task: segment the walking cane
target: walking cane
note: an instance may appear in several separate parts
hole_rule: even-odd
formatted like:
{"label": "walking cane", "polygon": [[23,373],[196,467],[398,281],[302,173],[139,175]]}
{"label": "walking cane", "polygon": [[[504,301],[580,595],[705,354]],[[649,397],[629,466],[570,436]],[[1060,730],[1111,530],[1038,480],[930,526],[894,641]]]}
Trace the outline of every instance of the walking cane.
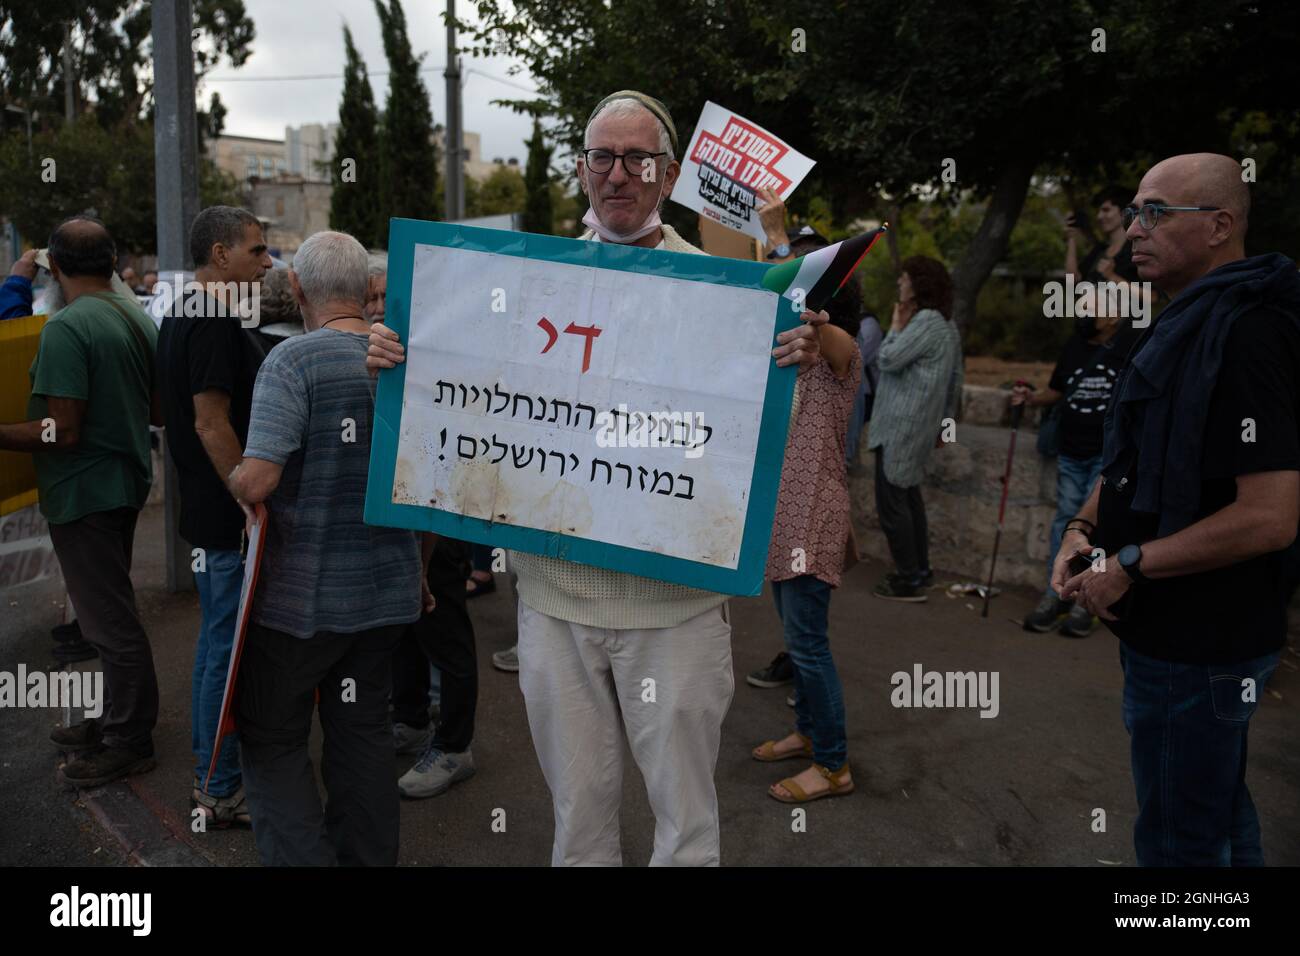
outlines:
{"label": "walking cane", "polygon": [[[1003,477],[998,519],[988,581],[985,592],[981,616],[987,619],[996,564],[1004,522],[1005,510],[1016,444],[1018,428],[1023,415],[1024,403],[1012,405],[1011,416],[1011,435],[1005,469]],[[1017,381],[1016,385],[1028,385],[1022,380]]]}

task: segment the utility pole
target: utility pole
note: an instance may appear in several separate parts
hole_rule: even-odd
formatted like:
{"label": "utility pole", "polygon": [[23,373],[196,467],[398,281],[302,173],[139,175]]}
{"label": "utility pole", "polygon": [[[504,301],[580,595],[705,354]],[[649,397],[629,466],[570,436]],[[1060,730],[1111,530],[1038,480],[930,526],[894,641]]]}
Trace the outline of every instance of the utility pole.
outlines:
{"label": "utility pole", "polygon": [[[154,123],[158,269],[160,278],[194,267],[189,255],[189,230],[199,211],[197,125],[192,43],[192,0],[174,0],[168,3],[152,3],[152,21],[156,107]],[[168,591],[175,592],[193,588],[189,548],[179,536],[180,495],[177,472],[167,452],[164,433],[166,572]],[[178,288],[173,294],[179,299],[182,291]]]}
{"label": "utility pole", "polygon": [[446,158],[445,197],[445,218],[449,221],[456,221],[464,218],[464,169],[461,100],[461,73],[456,48],[455,0],[447,0],[447,66],[445,72],[447,108],[446,133],[444,143]]}

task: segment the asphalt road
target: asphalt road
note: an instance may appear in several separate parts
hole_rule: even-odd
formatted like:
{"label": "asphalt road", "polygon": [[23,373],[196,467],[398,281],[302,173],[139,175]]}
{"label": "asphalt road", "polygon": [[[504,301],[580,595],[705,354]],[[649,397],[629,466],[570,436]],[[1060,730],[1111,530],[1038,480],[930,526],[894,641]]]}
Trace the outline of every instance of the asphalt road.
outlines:
{"label": "asphalt road", "polygon": [[[768,798],[765,788],[801,765],[755,763],[749,748],[793,728],[785,690],[759,690],[744,684],[744,675],[767,662],[780,647],[778,621],[768,596],[733,601],[735,698],[725,721],[717,774],[725,865],[1010,865],[1133,866],[1131,830],[1135,806],[1128,766],[1128,741],[1120,719],[1120,677],[1116,641],[1102,628],[1085,641],[1027,634],[1014,622],[1030,609],[1037,595],[1015,590],[995,599],[989,620],[980,619],[975,598],[947,598],[943,573],[924,606],[879,601],[869,594],[883,566],[866,562],[852,570],[830,605],[832,644],[845,689],[855,795],[808,805],[805,832],[793,832],[791,808]],[[474,750],[478,775],[437,799],[402,803],[402,865],[547,865],[553,826],[549,796],[535,758],[516,676],[493,671],[489,656],[514,640],[514,604],[503,574],[497,592],[472,602],[480,655],[481,693]],[[135,581],[154,649],[163,697],[156,742],[159,768],[122,786],[114,799],[138,802],[177,842],[166,862],[207,861],[221,865],[257,865],[255,849],[248,831],[189,833],[189,672],[198,619],[197,596],[164,592],[161,509],[144,513],[137,535]],[[51,710],[2,710],[0,719],[0,865],[82,865],[122,863],[125,855],[75,793],[63,791],[56,781],[57,754],[45,738],[62,714]],[[1300,754],[1292,744],[1300,705],[1300,658],[1294,638],[1251,726],[1250,784],[1262,817],[1266,857],[1273,864],[1300,865]],[[58,621],[60,594],[50,581],[7,593],[0,637],[0,670],[50,668],[48,628]],[[998,672],[998,716],[982,719],[977,709],[896,708],[891,703],[891,674],[923,670]],[[628,754],[622,813],[625,864],[645,864],[652,853],[653,823],[640,776]],[[506,832],[492,832],[493,814],[505,810]],[[1093,830],[1096,808],[1105,810],[1105,832]],[[394,759],[394,779],[409,767],[411,758]]]}

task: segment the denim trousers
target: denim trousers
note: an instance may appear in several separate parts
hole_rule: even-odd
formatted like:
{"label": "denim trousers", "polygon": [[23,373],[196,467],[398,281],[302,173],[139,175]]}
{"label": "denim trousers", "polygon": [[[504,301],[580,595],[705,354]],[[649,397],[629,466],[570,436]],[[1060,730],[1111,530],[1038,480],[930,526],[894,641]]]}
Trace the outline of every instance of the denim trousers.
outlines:
{"label": "denim trousers", "polygon": [[1224,665],[1184,664],[1148,657],[1121,643],[1119,652],[1124,673],[1123,718],[1131,739],[1131,763],[1139,810],[1133,832],[1137,859],[1141,866],[1263,866],[1259,820],[1246,783],[1248,725],[1267,682],[1279,662],[1280,652]]}
{"label": "denim trousers", "polygon": [[1051,529],[1051,542],[1047,564],[1048,591],[1052,591],[1050,581],[1054,562],[1061,545],[1065,527],[1070,520],[1076,516],[1096,483],[1101,471],[1102,455],[1085,459],[1075,458],[1059,454],[1057,461],[1057,478],[1056,487],[1057,511]]}
{"label": "denim trousers", "polygon": [[[244,570],[243,558],[238,550],[207,550],[205,557],[205,569],[194,574],[201,610],[200,631],[195,653],[191,684],[192,712],[192,750],[196,759],[195,775],[201,787],[206,778],[211,761],[237,625],[237,615]],[[239,742],[237,733],[224,738],[221,753],[205,792],[213,796],[222,797],[232,795],[240,786]]]}
{"label": "denim trousers", "polygon": [[785,642],[794,670],[796,725],[799,732],[813,741],[814,761],[832,771],[838,771],[847,761],[847,745],[842,685],[828,644],[828,614],[831,586],[812,575],[802,575],[791,579],[771,582],[775,605],[782,622]]}

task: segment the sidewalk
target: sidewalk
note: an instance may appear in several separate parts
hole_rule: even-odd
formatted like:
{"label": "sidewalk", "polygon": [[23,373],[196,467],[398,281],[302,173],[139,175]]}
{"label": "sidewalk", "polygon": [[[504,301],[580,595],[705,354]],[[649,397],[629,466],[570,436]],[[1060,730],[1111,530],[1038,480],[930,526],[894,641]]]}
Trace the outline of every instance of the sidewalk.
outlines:
{"label": "sidewalk", "polygon": [[[793,714],[783,701],[789,689],[759,690],[745,684],[744,675],[766,663],[781,646],[770,597],[733,600],[736,696],[726,719],[717,775],[725,865],[1131,865],[1134,800],[1128,767],[1128,741],[1120,719],[1120,677],[1116,641],[1101,627],[1086,641],[1026,633],[1017,624],[1038,596],[1023,588],[995,597],[988,620],[981,620],[976,598],[948,599],[938,587],[924,606],[875,600],[870,591],[884,566],[875,561],[855,567],[831,603],[831,635],[845,691],[856,794],[807,806],[807,832],[791,832],[791,808],[766,797],[766,786],[800,767],[794,762],[769,766],[748,757],[751,746],[791,729]],[[43,737],[61,716],[57,711],[7,711],[0,715],[0,800],[0,864],[87,865],[131,860],[119,842],[104,831],[104,814],[134,814],[125,833],[136,842],[135,862],[257,865],[249,831],[190,833],[188,797],[191,774],[189,677],[199,613],[195,594],[171,595],[163,589],[161,508],[149,507],[137,531],[135,580],[163,691],[155,771],[79,799],[55,785],[56,751]],[[552,824],[549,796],[536,761],[516,676],[493,671],[489,655],[514,643],[514,598],[506,587],[471,603],[478,637],[481,690],[474,754],[479,773],[441,797],[402,805],[402,865],[548,865]],[[1292,744],[1300,705],[1300,658],[1293,638],[1252,726],[1250,784],[1263,821],[1265,851],[1270,864],[1300,865],[1300,754]],[[977,710],[893,708],[890,676],[919,664],[927,671],[999,671],[999,714],[983,720]],[[9,594],[0,641],[0,669],[51,667],[46,653],[61,594],[46,581]],[[653,823],[639,775],[628,754],[623,812],[625,864],[645,864],[652,850]],[[1092,832],[1093,808],[1106,810],[1106,833]],[[492,832],[493,813],[506,812],[506,833]],[[415,759],[394,759],[394,781]]]}

